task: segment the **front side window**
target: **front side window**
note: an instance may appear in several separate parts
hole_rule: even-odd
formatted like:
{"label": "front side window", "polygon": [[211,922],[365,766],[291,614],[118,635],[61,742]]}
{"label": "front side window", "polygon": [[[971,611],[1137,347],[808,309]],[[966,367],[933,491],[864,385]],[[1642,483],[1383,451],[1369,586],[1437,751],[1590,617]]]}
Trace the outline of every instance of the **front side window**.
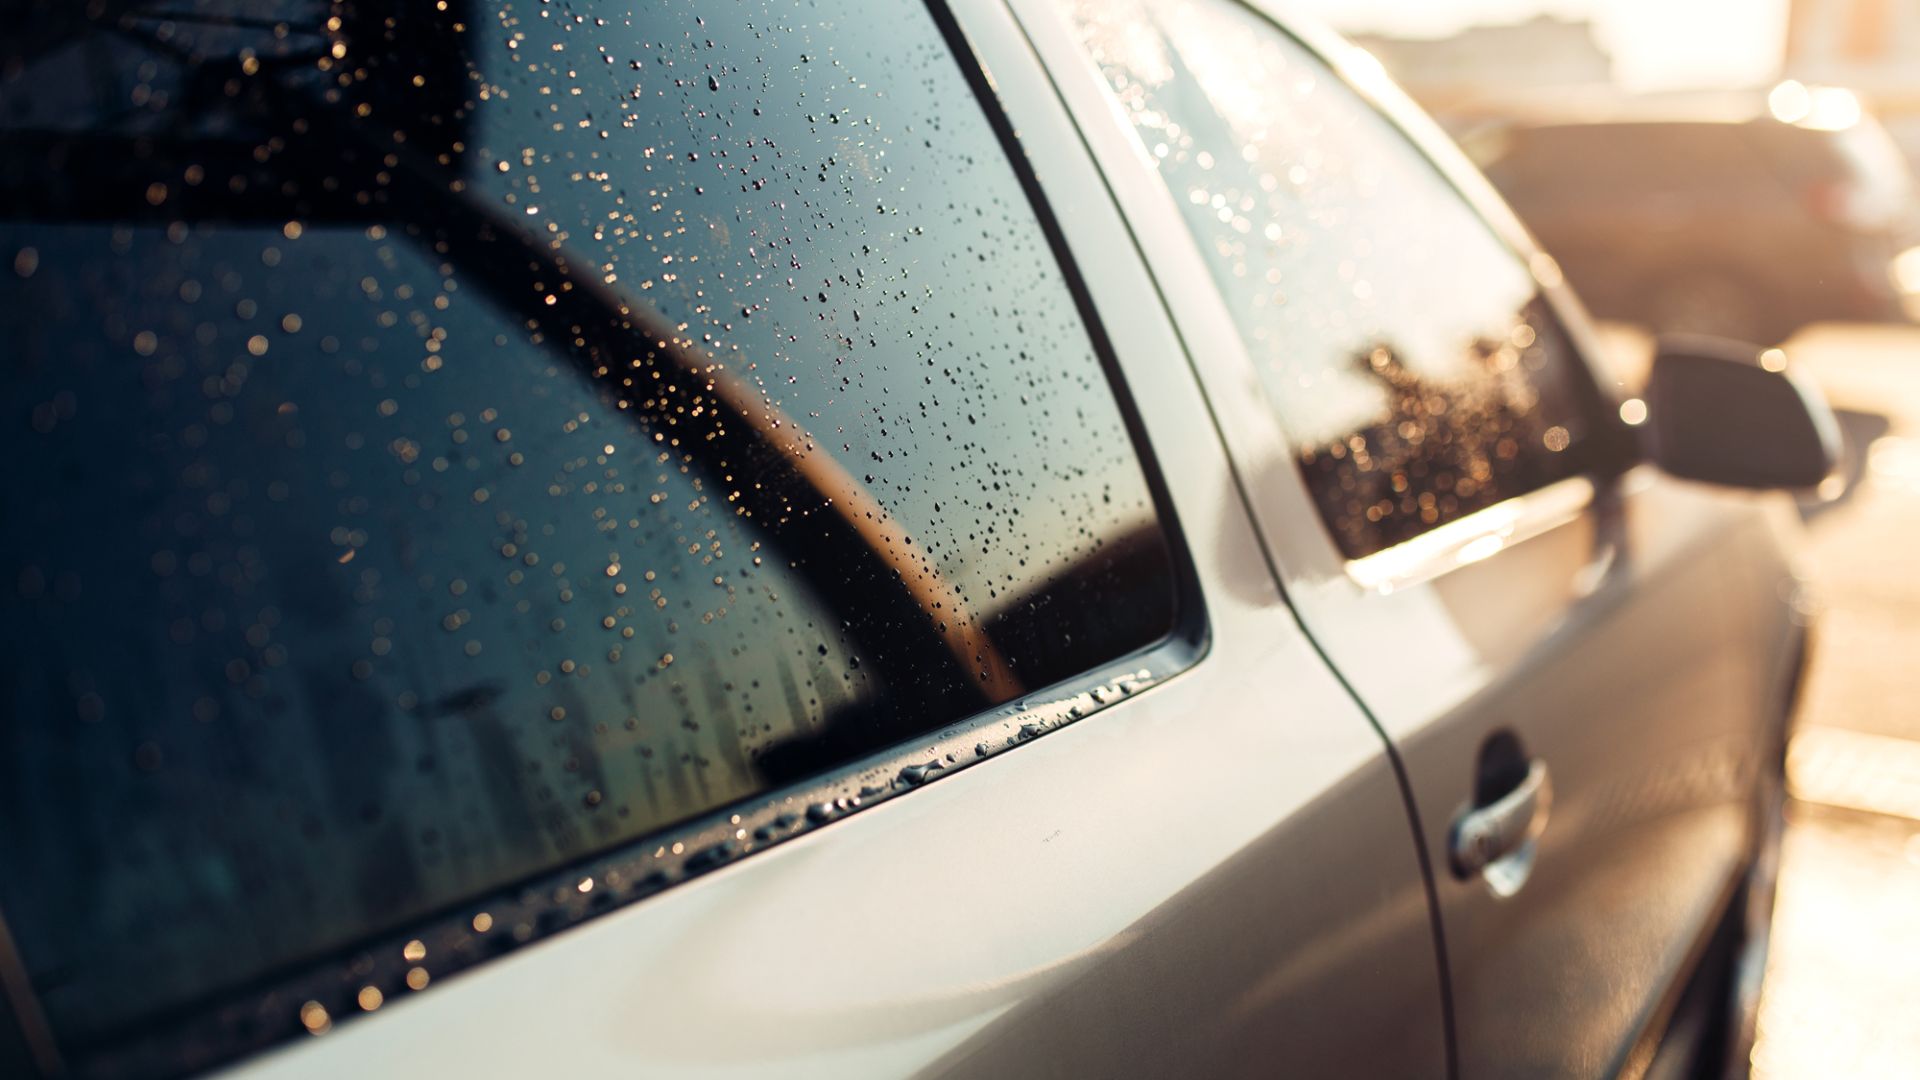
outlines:
{"label": "front side window", "polygon": [[1233,0],[1133,0],[1115,5],[1065,0],[1081,39],[1175,199],[1249,350],[1329,531],[1347,558],[1365,557],[1444,523],[1582,471],[1592,457],[1591,384],[1525,266],[1405,137],[1305,49]]}
{"label": "front side window", "polygon": [[1174,563],[1144,468],[1090,332],[999,139],[929,12],[826,0],[734,4],[478,2],[384,6],[297,0],[187,0],[168,4],[52,5],[14,32],[0,89],[0,340],[7,341],[4,579],[17,604],[5,625],[7,721],[0,731],[0,901],[53,1030],[75,1046],[477,896],[848,763],[1156,644],[1175,626]]}

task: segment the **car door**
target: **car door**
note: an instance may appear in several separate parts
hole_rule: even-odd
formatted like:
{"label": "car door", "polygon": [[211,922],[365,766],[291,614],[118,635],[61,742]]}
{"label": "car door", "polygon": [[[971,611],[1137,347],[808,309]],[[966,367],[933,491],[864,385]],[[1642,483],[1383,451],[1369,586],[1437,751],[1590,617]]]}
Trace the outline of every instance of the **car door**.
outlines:
{"label": "car door", "polygon": [[[0,216],[0,333],[19,346],[4,437],[12,456],[49,463],[9,488],[0,566],[18,591],[0,756],[0,974],[0,1073],[144,1077],[227,1067],[254,1077],[400,1075],[841,1076],[1443,1073],[1444,997],[1416,835],[1383,740],[1287,609],[1165,310],[1061,104],[1005,10],[837,0],[794,6],[451,4],[396,17],[302,6],[274,26],[147,19],[28,27],[33,74],[3,87],[9,211]],[[74,103],[120,100],[135,87],[160,118]]]}
{"label": "car door", "polygon": [[[1460,1070],[1466,1076],[1596,1075],[1639,1063],[1750,850],[1752,778],[1778,744],[1770,665],[1789,629],[1787,575],[1754,501],[1678,484],[1636,468],[1627,421],[1645,415],[1602,394],[1581,356],[1585,332],[1549,260],[1528,256],[1515,228],[1495,231],[1459,188],[1485,201],[1484,183],[1450,162],[1446,174],[1378,108],[1391,91],[1365,56],[1346,53],[1339,71],[1260,12],[1228,0],[1149,0],[1117,4],[1031,2],[1016,5],[1042,52],[1078,53],[1084,72],[1066,89],[1173,307],[1292,603],[1316,641],[1397,746],[1421,821],[1447,948]],[[1497,803],[1515,832],[1473,844]]]}

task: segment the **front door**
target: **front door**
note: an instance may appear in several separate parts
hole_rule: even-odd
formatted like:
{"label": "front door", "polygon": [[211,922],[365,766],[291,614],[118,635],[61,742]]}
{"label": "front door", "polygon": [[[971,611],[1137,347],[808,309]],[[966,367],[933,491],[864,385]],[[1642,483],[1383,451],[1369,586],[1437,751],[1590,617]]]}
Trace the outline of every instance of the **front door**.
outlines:
{"label": "front door", "polygon": [[1141,0],[1118,9],[1063,0],[1057,5],[1098,74],[1083,121],[1090,130],[1128,118],[1107,168],[1174,310],[1295,611],[1398,749],[1419,816],[1448,956],[1461,1075],[1589,1075],[1622,1067],[1692,963],[1695,945],[1723,907],[1750,841],[1748,789],[1763,748],[1759,668],[1734,597],[1775,595],[1751,574],[1727,528],[1748,515],[1724,496],[1632,471],[1631,435],[1585,365],[1553,267],[1489,225],[1472,198],[1502,213],[1473,174],[1436,162],[1380,109],[1392,88],[1367,84],[1368,67],[1347,57],[1340,72],[1264,16],[1229,0]]}

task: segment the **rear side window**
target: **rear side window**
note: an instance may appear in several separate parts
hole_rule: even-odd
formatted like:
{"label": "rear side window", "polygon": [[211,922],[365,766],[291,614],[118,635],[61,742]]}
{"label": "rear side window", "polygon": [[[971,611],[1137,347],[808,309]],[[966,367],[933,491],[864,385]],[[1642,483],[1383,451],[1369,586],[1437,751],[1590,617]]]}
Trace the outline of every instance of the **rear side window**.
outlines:
{"label": "rear side window", "polygon": [[[546,926],[496,920],[473,899],[825,772],[1153,646],[1175,627],[1175,566],[1148,479],[1094,338],[986,113],[927,10],[848,3],[412,4],[390,19],[331,4],[251,4],[246,19],[130,12],[27,29],[1,92],[0,336],[9,341],[4,446],[11,462],[0,563],[18,608],[5,624],[7,725],[0,729],[0,900],[54,1033],[69,1047],[109,1042],[138,1023],[438,911],[506,943]],[[441,972],[439,944],[409,951],[389,997]],[[769,838],[727,828],[733,854]],[[373,1006],[350,985],[331,1012]],[[269,1017],[295,1031],[296,997]]]}
{"label": "rear side window", "polygon": [[1135,0],[1117,5],[1070,2],[1083,41],[1181,209],[1254,359],[1331,535],[1347,558],[1362,558],[1457,518],[1580,472],[1589,460],[1591,383],[1525,267],[1404,136],[1307,52],[1261,17],[1229,0]]}

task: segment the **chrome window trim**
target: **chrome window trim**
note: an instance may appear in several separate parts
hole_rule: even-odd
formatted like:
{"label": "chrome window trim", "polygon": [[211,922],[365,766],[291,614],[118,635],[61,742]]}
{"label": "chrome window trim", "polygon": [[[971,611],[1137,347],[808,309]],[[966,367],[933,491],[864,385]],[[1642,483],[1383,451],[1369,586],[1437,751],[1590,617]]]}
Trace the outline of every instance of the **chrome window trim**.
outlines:
{"label": "chrome window trim", "polygon": [[1554,530],[1582,516],[1593,503],[1598,489],[1591,477],[1579,475],[1557,481],[1430,529],[1423,534],[1359,559],[1345,561],[1346,576],[1362,589],[1383,594],[1429,582],[1457,568],[1489,558],[1502,550]]}

